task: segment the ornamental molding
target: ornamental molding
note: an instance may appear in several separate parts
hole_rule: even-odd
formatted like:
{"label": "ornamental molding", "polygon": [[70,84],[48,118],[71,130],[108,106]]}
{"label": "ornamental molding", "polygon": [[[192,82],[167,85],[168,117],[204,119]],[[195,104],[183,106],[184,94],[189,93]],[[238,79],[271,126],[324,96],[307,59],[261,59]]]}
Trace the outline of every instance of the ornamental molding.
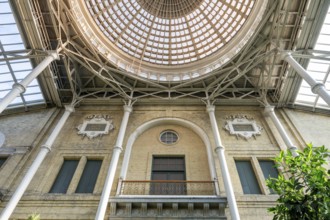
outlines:
{"label": "ornamental molding", "polygon": [[240,137],[246,140],[252,137],[256,138],[257,135],[261,135],[261,130],[264,130],[261,126],[257,124],[254,118],[248,115],[238,114],[234,115],[230,115],[225,117],[226,122],[225,123],[224,129],[228,131],[230,135],[235,135],[237,138]]}
{"label": "ornamental molding", "polygon": [[111,116],[102,114],[94,114],[86,117],[86,118],[83,122],[83,123],[77,126],[78,131],[77,133],[78,135],[82,135],[83,137],[87,136],[90,140],[96,137],[100,137],[107,134],[114,129],[113,120],[112,122]]}

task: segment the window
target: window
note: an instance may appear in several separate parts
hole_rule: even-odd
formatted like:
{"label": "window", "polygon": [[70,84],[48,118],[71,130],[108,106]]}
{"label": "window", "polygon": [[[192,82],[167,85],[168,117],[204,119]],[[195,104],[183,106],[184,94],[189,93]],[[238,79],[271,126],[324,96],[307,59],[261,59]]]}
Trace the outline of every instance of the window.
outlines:
{"label": "window", "polygon": [[[157,195],[182,195],[186,194],[186,185],[183,181],[185,180],[185,162],[184,157],[160,157],[156,156],[153,158],[152,169],[152,174],[151,179],[155,182],[152,182],[150,190],[150,194]],[[158,183],[157,180],[161,180]],[[179,182],[175,182],[176,179]]]}
{"label": "window", "polygon": [[[94,189],[100,169],[101,168],[102,160],[90,160],[88,159],[83,169],[82,174],[76,189],[75,188],[75,193],[93,193]],[[56,178],[50,191],[50,193],[66,193],[72,181],[72,179],[77,169],[80,160],[64,160],[61,168]]]}
{"label": "window", "polygon": [[257,180],[250,161],[235,161],[235,162],[239,176],[243,190],[244,194],[261,194],[261,191]]}
{"label": "window", "polygon": [[0,157],[0,169],[6,161],[7,159],[7,157]]}
{"label": "window", "polygon": [[171,130],[167,130],[163,131],[160,135],[160,141],[165,144],[173,144],[177,142],[178,138],[178,137],[177,133]]}
{"label": "window", "polygon": [[252,123],[250,124],[232,124],[234,131],[238,132],[243,131],[247,131],[254,132],[255,130],[253,125]]}
{"label": "window", "polygon": [[73,176],[76,169],[79,161],[77,160],[64,160],[64,161],[60,170],[52,187],[50,191],[50,193],[66,193]]}
{"label": "window", "polygon": [[76,193],[93,193],[94,187],[96,183],[99,172],[101,167],[102,161],[100,160],[87,160],[87,162],[86,164],[83,172],[76,190]]}
{"label": "window", "polygon": [[[259,160],[259,163],[262,170],[263,174],[265,178],[266,179],[270,178],[268,177],[277,178],[278,176],[278,171],[275,166],[274,162],[269,160]],[[270,191],[273,195],[274,193],[274,192],[271,188]]]}

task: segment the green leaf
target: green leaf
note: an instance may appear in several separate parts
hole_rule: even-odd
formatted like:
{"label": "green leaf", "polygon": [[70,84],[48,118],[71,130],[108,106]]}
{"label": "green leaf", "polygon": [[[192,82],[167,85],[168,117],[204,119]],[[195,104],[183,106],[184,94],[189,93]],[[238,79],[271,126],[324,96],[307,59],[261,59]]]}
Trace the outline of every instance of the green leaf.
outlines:
{"label": "green leaf", "polygon": [[[266,182],[267,186],[279,195],[276,206],[268,209],[268,211],[274,214],[273,219],[284,219],[288,220],[295,219],[318,219],[323,220],[330,219],[330,171],[325,168],[330,158],[330,151],[323,146],[315,147],[311,144],[307,144],[306,148],[302,151],[298,151],[299,156],[293,157],[290,151],[281,151],[278,156],[274,158],[277,167],[281,167],[283,171],[279,174],[277,178],[268,178]],[[288,175],[288,179],[285,178],[283,174]]]}

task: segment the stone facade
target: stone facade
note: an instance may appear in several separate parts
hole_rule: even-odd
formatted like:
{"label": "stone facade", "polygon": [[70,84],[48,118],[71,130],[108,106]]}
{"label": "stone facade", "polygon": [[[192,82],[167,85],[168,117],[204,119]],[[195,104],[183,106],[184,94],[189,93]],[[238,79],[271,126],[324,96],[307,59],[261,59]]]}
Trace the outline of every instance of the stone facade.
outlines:
{"label": "stone facade", "polygon": [[[209,118],[205,106],[145,106],[135,105],[130,116],[123,144],[123,148],[117,168],[110,200],[106,214],[106,218],[116,219],[154,217],[171,218],[165,213],[172,213],[174,209],[179,215],[170,217],[176,219],[185,216],[208,219],[224,217],[222,210],[225,211],[227,219],[231,219],[228,207],[224,209],[226,205],[226,194],[218,158],[214,150],[215,144]],[[122,106],[101,107],[85,106],[76,109],[68,119],[46,158],[37,172],[12,216],[12,219],[26,219],[29,214],[40,213],[42,219],[94,219],[98,204],[116,140],[123,114]],[[265,180],[258,160],[269,160],[285,148],[283,141],[271,120],[263,114],[263,109],[258,107],[229,107],[217,106],[215,113],[222,141],[225,148],[226,158],[240,214],[242,219],[273,219],[266,209],[275,204],[276,195],[271,195],[265,184]],[[145,197],[141,198],[135,197],[124,201],[116,194],[123,162],[126,146],[131,134],[137,131],[139,127],[153,120],[161,121],[138,135],[133,144],[125,180],[150,180],[152,168],[152,159],[154,155],[185,156],[185,173],[187,181],[213,181],[211,169],[214,164],[220,194],[214,198],[222,199],[223,208],[219,208],[219,203],[213,198],[203,197],[194,199],[177,196],[178,201],[172,202],[163,202],[161,197],[154,201]],[[1,210],[6,204],[35,157],[41,146],[46,140],[62,113],[55,109],[45,110],[16,115],[9,115],[0,117],[0,130],[6,137],[5,144],[0,150],[0,156],[9,157],[0,169],[0,191],[4,195],[0,204]],[[329,128],[328,116],[310,114],[291,110],[277,110],[276,113],[294,144],[299,148],[303,147],[304,142],[310,142],[327,145],[326,140]],[[262,128],[260,135],[246,139],[229,134],[224,128],[227,116],[248,115]],[[78,134],[77,126],[90,116],[90,115],[109,115],[115,128],[109,134],[90,139]],[[244,194],[234,160],[250,160],[262,194],[254,195]],[[103,160],[93,193],[80,194],[75,192],[86,163],[87,159],[94,159]],[[49,193],[63,162],[66,159],[74,159],[79,161],[66,194]],[[159,135],[163,130],[174,130],[180,138],[176,144],[166,145],[160,142]],[[189,123],[201,129],[210,143],[212,163],[209,163],[208,149],[202,136],[189,127]],[[324,127],[321,133],[318,129],[318,125],[314,123],[315,130],[311,131],[305,127],[312,121],[318,121]],[[155,214],[160,207],[164,207],[161,216]],[[174,122],[180,120],[188,121],[188,124]],[[128,209],[131,214],[127,216],[123,215]]]}

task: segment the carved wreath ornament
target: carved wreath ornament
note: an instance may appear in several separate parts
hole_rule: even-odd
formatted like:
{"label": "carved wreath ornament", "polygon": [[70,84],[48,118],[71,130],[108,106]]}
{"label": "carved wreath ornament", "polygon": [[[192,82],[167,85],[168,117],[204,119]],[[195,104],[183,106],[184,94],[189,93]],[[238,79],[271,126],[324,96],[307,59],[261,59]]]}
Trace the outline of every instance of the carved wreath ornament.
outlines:
{"label": "carved wreath ornament", "polygon": [[260,126],[256,124],[256,122],[253,117],[246,115],[236,114],[238,115],[233,115],[227,116],[225,117],[226,121],[224,128],[226,130],[232,135],[236,135],[236,137],[241,137],[245,139],[251,138],[252,137],[256,137],[257,135],[261,135],[261,130],[264,129]]}
{"label": "carved wreath ornament", "polygon": [[114,129],[113,123],[110,116],[108,115],[91,115],[87,117],[87,118],[82,124],[78,125],[77,130],[78,128],[78,135],[81,135],[86,136],[90,139],[107,134]]}

